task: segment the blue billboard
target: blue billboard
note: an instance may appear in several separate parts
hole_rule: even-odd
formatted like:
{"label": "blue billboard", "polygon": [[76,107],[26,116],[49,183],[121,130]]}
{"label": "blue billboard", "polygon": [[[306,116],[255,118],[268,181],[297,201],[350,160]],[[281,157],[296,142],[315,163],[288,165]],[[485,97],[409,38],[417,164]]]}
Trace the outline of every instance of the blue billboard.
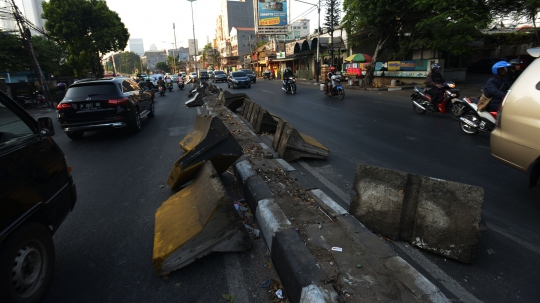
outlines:
{"label": "blue billboard", "polygon": [[283,26],[287,25],[287,0],[258,0],[258,6],[259,26]]}

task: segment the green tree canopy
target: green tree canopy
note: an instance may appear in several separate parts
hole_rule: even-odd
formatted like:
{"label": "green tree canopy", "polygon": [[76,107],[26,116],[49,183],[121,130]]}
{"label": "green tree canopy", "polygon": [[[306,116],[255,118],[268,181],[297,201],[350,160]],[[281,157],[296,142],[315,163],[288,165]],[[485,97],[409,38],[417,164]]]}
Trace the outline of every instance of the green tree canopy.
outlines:
{"label": "green tree canopy", "polygon": [[167,62],[158,62],[155,69],[158,70],[165,72],[169,72],[170,71],[169,66],[168,64],[167,66]]}
{"label": "green tree canopy", "polygon": [[129,51],[125,51],[114,55],[115,65],[118,73],[125,74],[130,74],[135,72],[135,70],[141,70],[141,63],[140,56],[133,52]]}
{"label": "green tree canopy", "polygon": [[103,69],[100,62],[103,56],[109,52],[124,49],[129,38],[129,33],[116,12],[110,10],[104,0],[51,0],[47,2],[42,2],[43,12],[42,18],[46,19],[45,27],[49,34],[59,40],[66,48],[68,55],[67,62],[73,68],[75,75],[81,77],[90,72],[96,76],[103,76]]}

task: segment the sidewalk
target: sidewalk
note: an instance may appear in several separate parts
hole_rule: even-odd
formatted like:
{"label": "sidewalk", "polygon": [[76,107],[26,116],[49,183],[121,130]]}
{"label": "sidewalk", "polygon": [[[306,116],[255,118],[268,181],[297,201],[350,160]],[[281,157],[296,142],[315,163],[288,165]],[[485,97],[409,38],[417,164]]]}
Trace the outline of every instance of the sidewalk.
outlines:
{"label": "sidewalk", "polygon": [[234,166],[236,176],[243,186],[246,200],[256,217],[261,231],[271,254],[272,261],[291,302],[451,302],[431,282],[399,256],[380,238],[368,230],[355,218],[286,162],[271,148],[272,139],[270,135],[256,135],[251,125],[235,113],[216,103],[217,96],[208,96],[206,106],[208,111],[221,118],[224,123],[244,150],[244,154]]}

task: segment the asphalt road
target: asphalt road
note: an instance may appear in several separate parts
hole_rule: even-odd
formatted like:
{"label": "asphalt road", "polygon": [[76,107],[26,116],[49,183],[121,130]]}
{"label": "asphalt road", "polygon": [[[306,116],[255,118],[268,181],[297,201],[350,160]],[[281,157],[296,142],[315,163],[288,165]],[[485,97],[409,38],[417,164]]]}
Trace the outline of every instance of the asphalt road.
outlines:
{"label": "asphalt road", "polygon": [[[77,185],[78,199],[76,206],[54,237],[56,249],[56,263],[52,286],[45,300],[52,303],[71,302],[223,302],[223,294],[237,294],[236,302],[270,302],[273,295],[260,286],[262,282],[270,278],[277,279],[277,274],[265,264],[271,260],[262,238],[254,240],[254,249],[241,253],[217,253],[211,254],[164,278],[158,276],[152,265],[154,214],[158,207],[173,193],[165,183],[174,161],[183,154],[178,144],[186,134],[192,130],[195,118],[202,108],[186,108],[184,103],[187,99],[187,89],[180,92],[177,88],[163,97],[156,96],[156,116],[143,122],[142,131],[136,135],[124,130],[117,130],[87,133],[82,141],[71,141],[60,129],[59,124],[55,123],[56,131],[54,138],[64,151],[73,170],[72,174]],[[33,110],[32,114],[54,116],[54,112],[45,112]]]}
{"label": "asphalt road", "polygon": [[[322,183],[335,200],[347,207],[354,192],[351,185],[354,180],[355,167],[359,163],[379,166],[483,187],[485,191],[483,214],[488,230],[480,239],[474,264],[463,264],[415,249],[406,243],[390,243],[394,249],[433,282],[450,298],[458,302],[540,302],[540,290],[535,286],[539,280],[540,258],[540,196],[532,189],[528,189],[526,176],[496,161],[490,154],[489,134],[482,133],[472,137],[461,132],[458,122],[446,115],[436,114],[419,115],[413,112],[409,97],[412,91],[379,92],[346,90],[346,99],[327,98],[314,85],[299,85],[297,95],[284,94],[279,81],[260,80],[250,88],[243,88],[230,91],[248,93],[251,99],[269,111],[285,119],[301,132],[310,135],[330,149],[330,157],[326,160],[310,160],[298,161],[292,165],[313,179]],[[463,93],[467,95],[476,95],[478,90],[474,87]],[[227,84],[216,84],[225,89]]]}

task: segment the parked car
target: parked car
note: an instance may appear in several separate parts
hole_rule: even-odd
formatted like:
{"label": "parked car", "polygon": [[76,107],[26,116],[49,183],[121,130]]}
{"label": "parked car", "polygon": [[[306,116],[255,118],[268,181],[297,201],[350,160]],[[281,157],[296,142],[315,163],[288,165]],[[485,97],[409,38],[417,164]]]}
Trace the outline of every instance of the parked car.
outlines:
{"label": "parked car", "polygon": [[76,186],[72,178],[65,154],[52,138],[55,133],[52,119],[48,117],[40,117],[37,121],[13,100],[0,90],[0,302],[41,302],[47,292],[52,280],[55,258],[54,245],[52,237],[64,220],[73,209],[77,199]]}
{"label": "parked car", "polygon": [[214,71],[211,77],[211,81],[215,83],[216,82],[226,82],[227,80],[227,76],[224,71],[219,70],[215,70],[217,71]]}
{"label": "parked car", "polygon": [[237,72],[230,72],[227,78],[228,87],[232,87],[234,89],[237,87],[242,87],[244,86],[250,88],[251,86],[251,82],[249,78],[244,72],[240,71],[235,71]]}
{"label": "parked car", "polygon": [[57,105],[58,119],[62,128],[70,139],[77,140],[84,136],[84,132],[104,129],[129,127],[134,132],[139,132],[142,127],[141,119],[148,117],[154,117],[155,113],[154,102],[150,93],[141,89],[139,85],[130,79],[126,78],[102,78],[102,79],[82,81],[69,87],[63,100]]}
{"label": "parked car", "polygon": [[192,82],[195,81],[198,77],[198,76],[196,72],[191,72],[189,76],[191,82],[192,80]]}
{"label": "parked car", "polygon": [[[501,107],[497,116],[497,121],[495,129],[491,132],[490,142],[492,155],[505,164],[515,168],[528,175],[529,183],[530,187],[536,187],[540,192],[540,142],[539,138],[540,130],[540,111],[536,110],[540,107],[540,59],[536,58],[523,72],[513,84],[503,100]],[[528,49],[529,54],[535,57],[540,57],[540,47]]]}
{"label": "parked car", "polygon": [[256,77],[255,73],[251,70],[247,69],[244,69],[240,70],[240,71],[244,72],[253,83],[256,83]]}

